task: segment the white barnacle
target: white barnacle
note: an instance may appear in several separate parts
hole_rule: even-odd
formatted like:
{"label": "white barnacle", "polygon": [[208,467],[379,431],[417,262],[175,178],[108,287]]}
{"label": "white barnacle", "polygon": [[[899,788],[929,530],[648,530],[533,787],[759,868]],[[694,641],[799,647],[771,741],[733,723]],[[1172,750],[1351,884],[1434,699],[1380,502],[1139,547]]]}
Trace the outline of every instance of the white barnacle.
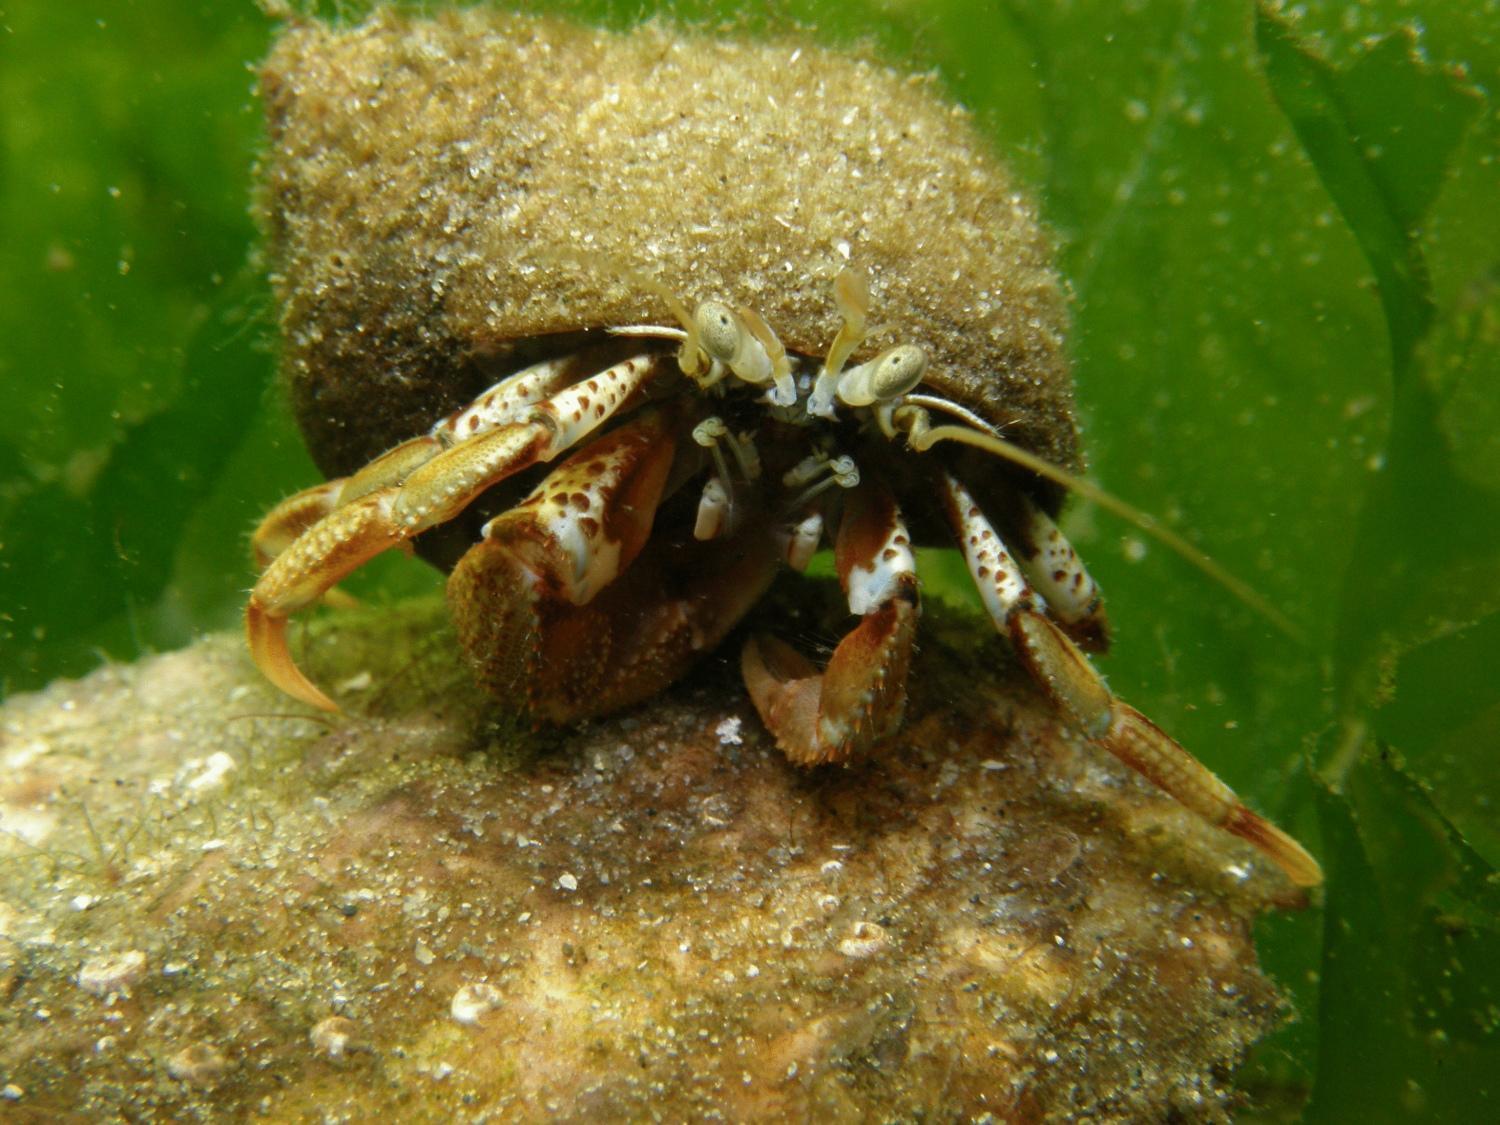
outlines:
{"label": "white barnacle", "polygon": [[308,1038],[310,1044],[316,1052],[334,1060],[342,1059],[348,1052],[358,1047],[358,1029],[356,1024],[348,1018],[339,1016],[330,1016],[320,1021],[310,1029]]}
{"label": "white barnacle", "polygon": [[208,1042],[196,1041],[188,1044],[172,1054],[165,1061],[166,1071],[170,1077],[190,1085],[205,1086],[214,1084],[229,1066],[228,1060],[218,1048]]}
{"label": "white barnacle", "polygon": [[450,1002],[450,1015],[457,1022],[472,1025],[477,1024],[482,1016],[500,1007],[504,1000],[498,988],[486,982],[478,982],[459,987],[454,993]]}
{"label": "white barnacle", "polygon": [[885,928],[873,922],[865,921],[858,921],[851,926],[846,937],[838,944],[838,950],[843,956],[853,959],[863,959],[871,957],[883,951],[890,943],[890,938]]}
{"label": "white barnacle", "polygon": [[137,950],[129,950],[116,953],[102,954],[91,958],[82,965],[77,976],[77,984],[86,991],[97,996],[107,996],[113,994],[128,994],[131,987],[145,976],[148,961],[144,952]]}

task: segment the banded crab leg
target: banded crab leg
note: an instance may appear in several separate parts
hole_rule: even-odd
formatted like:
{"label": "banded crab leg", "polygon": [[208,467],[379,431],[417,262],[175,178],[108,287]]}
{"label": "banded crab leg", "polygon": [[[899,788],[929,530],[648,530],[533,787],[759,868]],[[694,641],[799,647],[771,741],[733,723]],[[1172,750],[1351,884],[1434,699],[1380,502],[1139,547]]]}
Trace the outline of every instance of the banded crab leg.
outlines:
{"label": "banded crab leg", "polygon": [[497,696],[525,702],[529,715],[560,724],[615,710],[647,698],[680,676],[725,634],[760,597],[778,567],[774,544],[757,525],[738,537],[703,543],[653,530],[657,507],[670,482],[676,448],[683,437],[676,411],[649,410],[589,443],[549,474],[525,500],[486,524],[482,540],[464,555],[448,580],[448,594],[460,640],[482,685]]}
{"label": "banded crab leg", "polygon": [[[397,473],[371,469],[376,486],[338,506],[310,526],[272,560],[253,589],[246,611],[247,635],[252,656],[265,675],[288,694],[326,711],[339,708],[298,669],[286,647],[286,618],[314,602],[338,582],[376,556],[457,515],[488,488],[533,465],[550,461],[580,442],[632,400],[664,364],[660,355],[640,354],[567,387],[520,412],[511,420],[475,434]],[[393,464],[401,447],[371,465]]]}
{"label": "banded crab leg", "polygon": [[893,496],[885,486],[866,481],[847,492],[835,546],[835,566],[851,612],[863,620],[841,640],[823,672],[788,644],[764,635],[750,638],[742,651],[741,671],[754,704],[778,744],[794,763],[805,766],[845,761],[863,753],[899,728],[905,704],[905,684],[920,609],[914,556],[909,537]]}
{"label": "banded crab leg", "polygon": [[946,472],[942,479],[944,506],[982,600],[997,629],[1008,636],[1021,660],[1058,709],[1089,739],[1137,771],[1204,820],[1248,841],[1279,866],[1296,886],[1316,886],[1323,880],[1318,863],[1290,836],[1246,807],[1228,786],[1138,710],[1115,698],[1078,646],[1043,612],[1041,603],[1023,573],[965,487]]}

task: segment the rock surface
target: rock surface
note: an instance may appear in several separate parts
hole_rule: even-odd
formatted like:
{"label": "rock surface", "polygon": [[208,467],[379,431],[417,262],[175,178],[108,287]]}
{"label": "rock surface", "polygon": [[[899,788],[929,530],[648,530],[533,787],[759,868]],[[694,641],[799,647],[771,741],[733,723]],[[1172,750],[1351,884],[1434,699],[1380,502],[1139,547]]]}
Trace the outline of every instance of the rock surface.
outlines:
{"label": "rock surface", "polygon": [[0,1084],[18,1120],[165,1118],[315,1120],[560,1120],[1223,1119],[1233,1105],[1230,1068],[1284,1012],[1253,956],[1250,923],[1285,888],[1243,845],[1204,827],[1060,727],[993,642],[976,648],[969,622],[929,613],[906,729],[880,760],[856,769],[801,773],[778,757],[738,685],[727,655],[645,708],[573,732],[535,735],[496,717],[466,683],[435,604],[339,615],[309,631],[304,659],[350,708],[331,720],[300,711],[262,683],[233,636],[9,700],[0,718]]}

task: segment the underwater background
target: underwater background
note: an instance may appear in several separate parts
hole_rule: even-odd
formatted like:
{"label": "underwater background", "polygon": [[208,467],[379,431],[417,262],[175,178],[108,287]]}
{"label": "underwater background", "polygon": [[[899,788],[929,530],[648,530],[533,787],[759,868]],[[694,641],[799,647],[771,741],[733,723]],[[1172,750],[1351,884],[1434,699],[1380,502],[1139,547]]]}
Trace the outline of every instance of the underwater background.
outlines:
{"label": "underwater background", "polygon": [[[1260,932],[1265,965],[1291,994],[1298,1018],[1259,1049],[1239,1079],[1264,1119],[1473,1120],[1493,1118],[1500,1071],[1500,687],[1500,122],[1500,7],[1482,0],[1272,4],[1116,0],[889,3],[684,4],[528,4],[622,25],[655,13],[868,45],[901,67],[934,70],[1038,196],[1073,293],[1079,398],[1093,478],[1209,552],[1287,618],[1282,626],[1190,568],[1142,531],[1076,503],[1066,526],[1106,590],[1117,640],[1103,666],[1114,686],[1321,857],[1329,884],[1315,908],[1265,919]],[[275,384],[275,327],[250,204],[261,119],[253,85],[276,22],[250,3],[134,2],[0,5],[0,292],[0,687],[8,695],[236,625],[251,574],[247,533],[267,506],[317,478]],[[440,576],[398,558],[369,568],[350,587],[370,601],[439,589]],[[954,600],[969,596],[940,558],[933,579]],[[363,5],[320,9],[355,18]]]}

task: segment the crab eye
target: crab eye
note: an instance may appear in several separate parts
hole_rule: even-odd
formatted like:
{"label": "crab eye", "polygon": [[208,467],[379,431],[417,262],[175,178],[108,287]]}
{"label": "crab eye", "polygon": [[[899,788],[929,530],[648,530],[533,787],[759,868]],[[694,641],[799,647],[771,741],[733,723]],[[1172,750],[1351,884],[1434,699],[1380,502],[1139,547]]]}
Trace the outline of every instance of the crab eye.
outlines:
{"label": "crab eye", "polygon": [[908,392],[918,384],[925,373],[927,358],[924,351],[916,345],[902,345],[888,351],[874,361],[874,368],[870,376],[870,391],[877,400],[890,400]]}
{"label": "crab eye", "polygon": [[838,398],[849,406],[868,406],[880,401],[888,401],[906,393],[919,382],[925,372],[927,360],[924,350],[914,345],[902,345],[882,353],[874,359],[848,371],[840,378],[837,389]]}
{"label": "crab eye", "polygon": [[705,301],[698,305],[693,316],[700,334],[701,346],[711,357],[725,363],[731,362],[739,351],[744,330],[737,316],[728,306],[716,301]]}

